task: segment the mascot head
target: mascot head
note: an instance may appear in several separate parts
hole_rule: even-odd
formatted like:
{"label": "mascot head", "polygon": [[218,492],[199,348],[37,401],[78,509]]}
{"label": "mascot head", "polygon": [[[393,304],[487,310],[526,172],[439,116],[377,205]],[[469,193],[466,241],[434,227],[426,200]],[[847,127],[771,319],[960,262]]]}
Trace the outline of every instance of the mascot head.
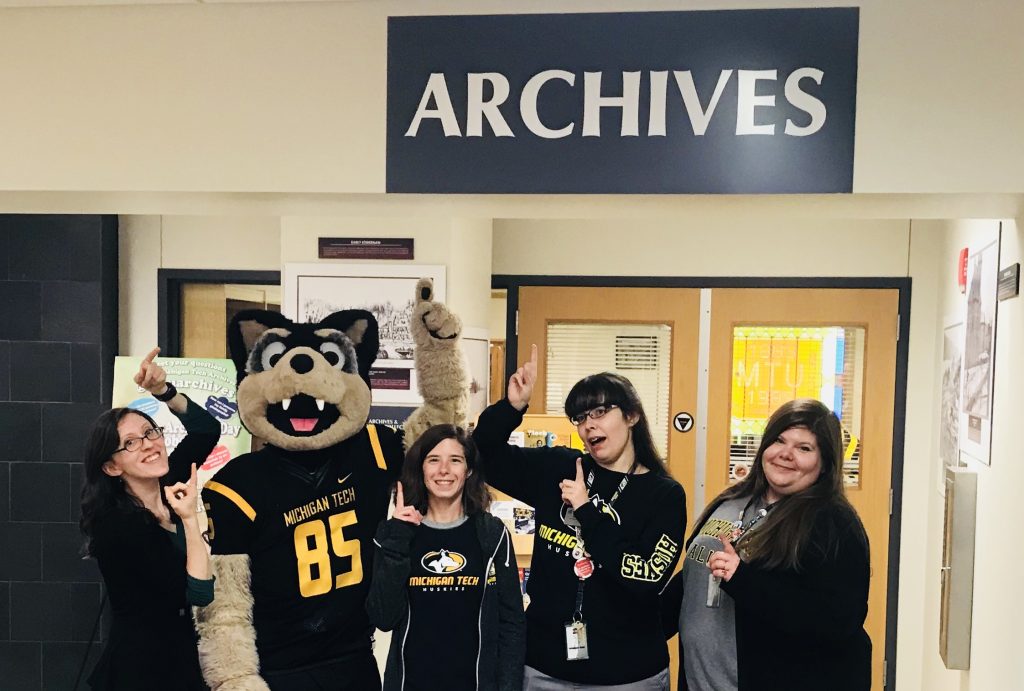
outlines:
{"label": "mascot head", "polygon": [[369,369],[376,358],[379,345],[378,326],[373,314],[364,310],[346,310],[329,315],[316,324],[297,324],[277,313],[261,310],[246,310],[236,315],[228,326],[228,346],[238,374],[237,397],[241,421],[252,434],[280,448],[297,451],[327,448],[352,436],[365,426],[370,410]]}

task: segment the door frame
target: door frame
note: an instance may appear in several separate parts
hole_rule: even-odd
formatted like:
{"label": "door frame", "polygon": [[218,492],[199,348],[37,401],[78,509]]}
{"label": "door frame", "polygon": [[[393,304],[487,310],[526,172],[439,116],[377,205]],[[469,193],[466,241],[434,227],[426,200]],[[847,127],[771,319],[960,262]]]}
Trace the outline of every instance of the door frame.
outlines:
{"label": "door frame", "polygon": [[506,318],[506,380],[514,373],[518,365],[517,322],[519,288],[524,286],[587,287],[738,288],[826,288],[893,289],[898,290],[898,312],[899,316],[893,420],[890,523],[888,557],[884,654],[885,665],[883,685],[890,691],[896,688],[896,650],[899,580],[899,559],[902,518],[902,499],[911,295],[911,279],[906,277],[714,277],[546,275],[493,274],[491,289],[505,289],[507,293]]}
{"label": "door frame", "polygon": [[161,355],[169,357],[180,357],[182,345],[181,320],[181,305],[182,285],[189,283],[226,284],[281,284],[281,271],[201,269],[166,269],[162,268],[157,270],[158,296],[157,344],[161,349]]}

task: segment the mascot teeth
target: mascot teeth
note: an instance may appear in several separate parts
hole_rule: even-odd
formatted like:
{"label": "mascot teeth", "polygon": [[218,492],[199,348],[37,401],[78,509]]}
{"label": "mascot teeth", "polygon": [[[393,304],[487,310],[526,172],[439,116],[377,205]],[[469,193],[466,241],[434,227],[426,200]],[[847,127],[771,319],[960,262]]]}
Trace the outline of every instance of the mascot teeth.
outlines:
{"label": "mascot teeth", "polygon": [[291,398],[283,398],[281,401],[282,410],[287,411],[291,403]]}
{"label": "mascot teeth", "polygon": [[323,412],[325,405],[325,401],[322,399],[315,399],[316,405],[319,411]]}

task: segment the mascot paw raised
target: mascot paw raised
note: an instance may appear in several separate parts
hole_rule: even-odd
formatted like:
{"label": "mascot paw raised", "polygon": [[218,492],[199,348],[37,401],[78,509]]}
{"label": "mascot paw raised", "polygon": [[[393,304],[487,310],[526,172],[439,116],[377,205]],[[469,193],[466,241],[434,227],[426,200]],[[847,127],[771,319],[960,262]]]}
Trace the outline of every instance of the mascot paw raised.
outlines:
{"label": "mascot paw raised", "polygon": [[462,321],[442,303],[433,300],[433,285],[431,280],[424,278],[417,283],[415,304],[410,328],[415,342],[415,360],[419,390],[425,402],[403,423],[406,449],[427,429],[433,425],[446,423],[465,427],[467,422],[469,399],[469,384],[468,367],[461,347]]}

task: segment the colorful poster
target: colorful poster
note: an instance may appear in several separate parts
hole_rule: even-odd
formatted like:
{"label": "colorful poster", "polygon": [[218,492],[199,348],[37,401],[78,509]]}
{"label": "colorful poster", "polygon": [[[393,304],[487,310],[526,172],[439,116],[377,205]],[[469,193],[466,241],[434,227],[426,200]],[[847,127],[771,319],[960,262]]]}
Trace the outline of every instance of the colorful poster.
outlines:
{"label": "colorful poster", "polygon": [[[167,372],[167,380],[198,405],[204,408],[221,423],[221,439],[199,470],[198,481],[201,486],[231,459],[249,451],[251,447],[251,435],[240,423],[236,398],[236,373],[233,361],[226,359],[199,359],[158,357],[155,361]],[[112,402],[115,407],[129,407],[139,409],[153,417],[165,430],[165,442],[170,453],[186,435],[183,425],[164,405],[134,383],[133,376],[138,372],[142,357],[120,356],[115,358],[113,395]]]}

